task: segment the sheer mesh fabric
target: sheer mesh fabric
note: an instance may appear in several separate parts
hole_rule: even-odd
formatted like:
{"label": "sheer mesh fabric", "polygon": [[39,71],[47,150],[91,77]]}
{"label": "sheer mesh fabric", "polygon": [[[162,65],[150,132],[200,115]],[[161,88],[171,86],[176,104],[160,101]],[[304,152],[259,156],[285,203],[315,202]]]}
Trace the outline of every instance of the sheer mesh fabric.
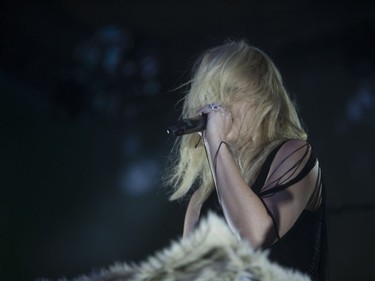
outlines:
{"label": "sheer mesh fabric", "polygon": [[303,210],[315,211],[320,206],[322,197],[322,186],[321,173],[318,162],[312,151],[311,146],[307,143],[297,140],[293,140],[282,144],[272,153],[269,156],[266,160],[262,170],[252,188],[255,193],[259,196],[272,219],[274,223],[275,235],[278,239],[287,232],[290,228],[297,220]]}
{"label": "sheer mesh fabric", "polygon": [[[325,219],[325,204],[324,187],[319,163],[311,146],[305,142],[294,140],[289,140],[276,147],[270,154],[263,165],[256,180],[250,189],[260,198],[273,221],[274,228],[271,234],[270,244],[265,244],[264,247],[270,251],[270,259],[283,266],[296,269],[309,275],[312,280],[326,280],[326,259],[327,245]],[[203,204],[201,211],[201,218],[209,211],[213,211],[224,217],[222,210],[215,191]]]}
{"label": "sheer mesh fabric", "polygon": [[292,141],[287,141],[275,149],[267,158],[257,179],[252,188],[262,201],[274,223],[274,229],[277,240],[271,245],[266,247],[270,252],[270,259],[284,266],[302,271],[310,276],[312,280],[327,280],[327,243],[326,232],[324,187],[319,163],[309,143],[302,143],[298,145]]}

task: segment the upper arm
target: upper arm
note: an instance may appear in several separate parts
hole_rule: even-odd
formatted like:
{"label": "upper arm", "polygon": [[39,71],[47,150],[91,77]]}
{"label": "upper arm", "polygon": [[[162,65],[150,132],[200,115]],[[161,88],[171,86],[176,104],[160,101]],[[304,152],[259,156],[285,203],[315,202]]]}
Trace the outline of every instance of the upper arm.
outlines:
{"label": "upper arm", "polygon": [[190,199],[188,206],[186,210],[184,222],[183,237],[185,237],[189,235],[195,228],[199,220],[201,205],[199,198],[200,200],[202,189],[200,188],[195,191]]}
{"label": "upper arm", "polygon": [[314,209],[320,202],[320,191],[321,187],[319,166],[317,161],[311,162],[311,146],[306,142],[299,140],[290,140],[283,145],[277,153],[273,161],[267,178],[260,194],[261,198],[273,217],[276,229],[280,237],[284,235],[294,224],[304,209]]}

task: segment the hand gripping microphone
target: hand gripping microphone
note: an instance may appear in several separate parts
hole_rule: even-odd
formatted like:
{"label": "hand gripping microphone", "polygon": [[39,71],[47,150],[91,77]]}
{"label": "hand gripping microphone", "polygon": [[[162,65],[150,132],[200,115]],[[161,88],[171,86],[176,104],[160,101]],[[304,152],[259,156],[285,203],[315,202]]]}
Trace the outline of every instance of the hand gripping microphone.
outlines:
{"label": "hand gripping microphone", "polygon": [[205,130],[207,121],[207,116],[206,114],[202,114],[194,117],[183,119],[180,121],[178,121],[173,124],[169,127],[167,129],[167,133],[171,135],[178,136],[189,134],[196,132],[199,132]]}

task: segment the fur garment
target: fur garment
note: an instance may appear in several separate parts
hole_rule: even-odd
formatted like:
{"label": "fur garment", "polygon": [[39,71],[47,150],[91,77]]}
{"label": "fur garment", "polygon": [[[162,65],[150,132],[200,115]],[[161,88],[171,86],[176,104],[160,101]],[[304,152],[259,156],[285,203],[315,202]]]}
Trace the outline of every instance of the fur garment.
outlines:
{"label": "fur garment", "polygon": [[[259,250],[252,249],[248,242],[238,240],[233,234],[224,220],[213,214],[209,214],[208,218],[201,222],[198,228],[188,237],[174,242],[168,247],[160,251],[138,264],[129,264],[117,263],[107,269],[86,276],[82,276],[72,279],[71,281],[185,281],[273,281],[309,281],[309,278],[299,272],[284,268],[275,263],[270,262],[267,257],[267,252]],[[62,281],[67,279],[59,279]]]}

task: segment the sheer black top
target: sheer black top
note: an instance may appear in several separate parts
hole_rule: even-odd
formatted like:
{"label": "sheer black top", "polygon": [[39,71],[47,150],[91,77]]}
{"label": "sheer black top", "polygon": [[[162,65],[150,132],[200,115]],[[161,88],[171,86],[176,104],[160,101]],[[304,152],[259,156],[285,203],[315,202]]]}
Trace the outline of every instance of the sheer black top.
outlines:
{"label": "sheer black top", "polygon": [[[316,181],[315,196],[320,196],[319,205],[312,210],[304,209],[292,227],[280,238],[275,216],[270,210],[264,202],[266,198],[274,195],[301,181],[317,164],[317,159],[311,147],[306,143],[306,153],[304,153],[302,159],[291,168],[299,173],[289,173],[288,179],[280,177],[277,182],[270,188],[265,188],[265,183],[275,156],[284,143],[282,143],[271,152],[264,163],[258,176],[255,182],[251,187],[253,191],[262,201],[274,223],[274,229],[278,240],[270,246],[265,248],[269,251],[269,258],[282,266],[295,269],[307,274],[314,280],[327,280],[327,265],[326,267],[327,245],[325,215],[325,199],[324,188],[319,167],[319,173]],[[224,215],[215,191],[208,198],[204,203],[201,210],[201,217],[206,215],[208,211],[212,211],[223,217]],[[304,162],[304,166],[300,167]]]}

